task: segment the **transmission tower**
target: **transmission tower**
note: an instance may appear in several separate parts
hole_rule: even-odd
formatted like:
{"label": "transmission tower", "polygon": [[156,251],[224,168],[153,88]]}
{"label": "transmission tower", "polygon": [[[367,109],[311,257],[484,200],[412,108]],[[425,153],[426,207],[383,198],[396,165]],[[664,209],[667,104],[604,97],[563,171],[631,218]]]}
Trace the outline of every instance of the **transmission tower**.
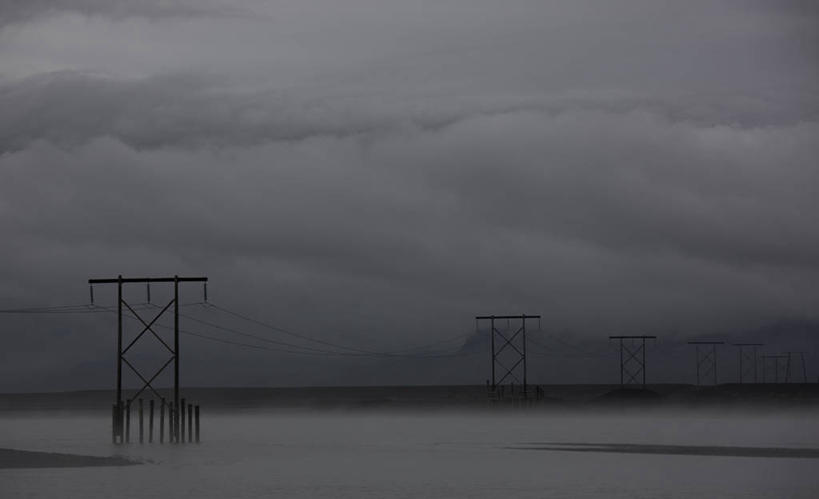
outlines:
{"label": "transmission tower", "polygon": [[[479,321],[486,320],[490,321],[491,388],[493,392],[508,379],[513,383],[516,382],[522,386],[522,395],[526,398],[527,388],[526,343],[526,328],[527,320],[540,319],[540,315],[504,315],[476,316],[476,328]],[[505,334],[495,326],[498,321],[506,321],[510,331]],[[511,326],[512,321],[519,322],[513,333]],[[501,373],[500,379],[496,378],[496,371]],[[496,336],[499,341],[496,344]]]}
{"label": "transmission tower", "polygon": [[619,340],[620,352],[620,382],[621,388],[630,385],[637,385],[641,384],[643,389],[645,389],[646,383],[646,356],[645,339],[656,339],[656,336],[651,336],[639,335],[637,336],[609,336],[610,340],[615,339]]}
{"label": "transmission tower", "polygon": [[721,345],[725,343],[721,341],[691,341],[687,343],[696,347],[696,363],[697,385],[701,385],[701,376],[706,377],[712,374],[712,379],[713,385],[717,385],[717,353],[716,349],[717,345]]}
{"label": "transmission tower", "polygon": [[[117,334],[117,362],[115,411],[113,413],[113,443],[125,443],[124,410],[127,406],[130,415],[130,405],[146,389],[153,393],[158,399],[163,399],[151,383],[171,364],[173,364],[173,421],[169,421],[170,436],[176,441],[180,441],[180,413],[184,415],[184,409],[180,404],[179,372],[180,364],[179,325],[179,284],[190,282],[207,282],[207,277],[191,277],[125,278],[121,276],[111,279],[88,279],[91,286],[91,296],[93,304],[93,284],[117,284],[118,295],[117,306],[118,323]],[[173,298],[150,320],[146,321],[123,297],[123,285],[137,283],[146,284],[150,302],[150,284],[155,283],[173,283]],[[171,355],[166,361],[151,377],[146,377],[125,357],[126,353],[147,333],[152,334]],[[142,324],[143,329],[128,345],[123,348],[123,306]],[[171,309],[173,314],[173,346],[168,345],[152,328],[158,319]],[[122,374],[123,363],[142,381],[141,387],[130,397],[123,399]],[[181,435],[181,440],[184,441],[184,435]],[[205,286],[205,299],[207,298]]]}
{"label": "transmission tower", "polygon": [[[739,382],[740,384],[744,383],[745,378],[750,376],[752,374],[754,383],[758,383],[758,359],[757,348],[765,344],[755,343],[740,343],[732,345],[739,348]],[[746,353],[746,348],[748,349]]]}

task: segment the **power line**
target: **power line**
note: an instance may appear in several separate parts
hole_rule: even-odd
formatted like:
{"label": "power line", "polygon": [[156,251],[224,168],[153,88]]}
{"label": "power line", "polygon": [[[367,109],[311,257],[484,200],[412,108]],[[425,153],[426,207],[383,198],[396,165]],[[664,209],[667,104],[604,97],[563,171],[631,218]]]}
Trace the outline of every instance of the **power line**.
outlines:
{"label": "power line", "polygon": [[[364,358],[380,358],[377,356],[351,353],[337,352],[318,353],[314,352],[294,351],[290,350],[273,348],[257,345],[229,340],[206,335],[187,330],[180,329],[180,333],[211,341],[238,346],[261,350],[299,355],[310,355],[328,357],[338,356]],[[425,359],[436,358],[442,358],[458,356],[467,356],[474,355],[476,352],[466,353],[460,355],[447,355],[418,357],[414,356],[403,356],[403,358]]]}
{"label": "power line", "polygon": [[217,305],[212,303],[208,303],[204,306],[212,308],[235,317],[258,325],[274,331],[305,340],[332,347],[361,353],[372,354],[379,354],[382,352],[376,352],[358,348],[345,346],[293,332],[289,330],[269,324]]}
{"label": "power line", "polygon": [[[376,351],[334,343],[291,331],[253,318],[220,306],[204,302],[190,302],[179,306],[202,306],[206,309],[211,308],[245,321],[258,325],[270,330],[307,341],[333,348],[332,350],[302,345],[264,337],[194,317],[188,314],[179,314],[187,319],[224,332],[250,338],[259,341],[280,346],[286,348],[271,348],[223,339],[188,330],[180,330],[181,333],[209,340],[283,353],[307,355],[357,357],[392,357],[421,359],[434,358],[450,358],[475,354],[467,352],[444,353],[432,352],[422,352],[423,350],[453,342],[468,337],[469,333],[442,339],[431,343],[409,347],[391,351]],[[84,314],[117,313],[113,308],[92,304],[64,305],[0,309],[1,314],[47,315],[56,314]],[[141,311],[159,307],[152,303],[140,303],[133,306],[134,310]],[[156,326],[165,329],[171,329],[158,323]],[[131,319],[137,320],[130,314],[125,315]]]}
{"label": "power line", "polygon": [[548,353],[549,351],[553,351],[554,349],[543,343],[542,343],[534,338],[528,338],[533,344],[538,346],[547,351],[546,352],[540,351],[532,351],[531,353],[536,356],[554,358],[599,358],[609,352],[589,353],[578,350],[572,353],[566,353],[565,351],[561,353]]}
{"label": "power line", "polygon": [[[541,330],[535,331],[543,335],[544,339],[550,339],[555,342],[576,352],[575,357],[598,358],[612,353],[612,349],[608,344],[606,348],[591,350],[570,343],[562,339],[553,333]],[[533,339],[534,343],[548,350],[552,350],[552,348]]]}
{"label": "power line", "polygon": [[[334,350],[323,349],[295,344],[263,337],[237,329],[228,327],[184,314],[179,315],[198,323],[229,333],[247,337],[260,341],[299,350],[293,350],[281,348],[264,348],[268,350],[294,354],[328,356],[359,357],[395,357],[421,359],[430,358],[448,358],[462,355],[458,353],[452,354],[439,353],[441,354],[404,354],[392,352],[374,352],[370,353],[348,352],[341,352]],[[207,339],[214,339],[215,337],[205,335],[187,330],[180,329],[180,332]],[[255,348],[260,346],[231,341],[231,344],[246,345]],[[157,304],[153,306],[158,308]],[[165,327],[160,324],[159,327]]]}
{"label": "power line", "polygon": [[[214,304],[210,302],[204,305],[207,308],[212,308],[235,317],[269,329],[273,331],[285,334],[305,340],[331,347],[348,351],[353,352],[359,356],[401,357],[422,358],[432,358],[451,357],[458,356],[458,354],[414,354],[406,353],[414,350],[422,349],[459,339],[468,336],[468,334],[459,335],[451,338],[440,340],[430,344],[413,347],[392,351],[381,351],[369,350],[340,344],[318,339],[270,324],[250,317],[226,308]],[[316,350],[315,348],[291,345],[300,348],[309,348]],[[337,354],[341,354],[345,352],[328,351]]]}
{"label": "power line", "polygon": [[[309,352],[267,347],[234,341],[207,335],[189,330],[179,328],[181,334],[198,337],[204,339],[229,344],[276,352],[293,354],[316,355],[326,356],[333,352]],[[117,311],[107,307],[94,306],[103,310],[104,312],[117,313]],[[153,326],[167,330],[171,330],[174,328],[161,324],[156,324]],[[130,313],[124,313],[124,317],[137,321],[139,319]],[[293,347],[301,348],[294,344]],[[256,339],[264,340],[262,337]],[[238,331],[231,331],[235,334]]]}
{"label": "power line", "polygon": [[323,353],[326,353],[330,351],[311,347],[298,345],[291,343],[281,341],[263,337],[236,329],[224,326],[200,319],[191,316],[186,314],[179,314],[183,317],[194,322],[226,332],[243,336],[253,338],[259,341],[285,346]]}
{"label": "power line", "polygon": [[431,343],[406,348],[398,350],[392,350],[387,353],[395,355],[406,354],[410,352],[415,351],[424,350],[436,346],[438,346],[458,341],[468,337],[474,334],[470,332],[436,341]]}

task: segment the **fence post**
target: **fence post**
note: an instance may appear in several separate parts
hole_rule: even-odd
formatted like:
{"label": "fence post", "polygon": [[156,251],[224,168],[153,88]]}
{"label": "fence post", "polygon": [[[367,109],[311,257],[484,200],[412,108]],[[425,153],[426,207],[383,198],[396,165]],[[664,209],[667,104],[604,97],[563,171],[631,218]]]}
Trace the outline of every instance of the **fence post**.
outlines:
{"label": "fence post", "polygon": [[138,404],[139,424],[139,443],[142,444],[144,443],[144,417],[143,404],[143,400],[141,397]]}
{"label": "fence post", "polygon": [[117,405],[113,403],[112,408],[112,443],[115,444],[117,443]]}
{"label": "fence post", "polygon": [[166,408],[165,400],[163,397],[161,400],[159,415],[159,440],[160,444],[164,444],[164,432],[165,412]]}
{"label": "fence post", "polygon": [[116,420],[115,427],[116,425],[117,442],[120,444],[124,443],[124,409],[123,404],[120,399],[116,404]]}
{"label": "fence post", "polygon": [[131,404],[131,400],[127,400],[125,406],[125,412],[126,410],[125,419],[125,443],[130,443],[130,426]]}
{"label": "fence post", "polygon": [[177,442],[181,443],[185,443],[185,413],[186,401],[183,397],[181,400],[180,412],[179,416],[180,420],[180,435],[177,436]]}
{"label": "fence post", "polygon": [[174,415],[173,404],[169,402],[168,407],[168,439],[169,443],[175,443],[174,419]]}
{"label": "fence post", "polygon": [[152,398],[149,402],[149,429],[148,442],[153,444],[154,424],[154,399]]}

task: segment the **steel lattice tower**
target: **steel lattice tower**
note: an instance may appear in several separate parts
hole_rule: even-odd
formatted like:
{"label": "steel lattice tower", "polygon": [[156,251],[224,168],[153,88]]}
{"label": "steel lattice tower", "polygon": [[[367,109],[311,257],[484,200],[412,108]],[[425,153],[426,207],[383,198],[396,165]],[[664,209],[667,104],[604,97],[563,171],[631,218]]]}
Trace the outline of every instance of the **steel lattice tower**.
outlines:
{"label": "steel lattice tower", "polygon": [[645,339],[656,339],[656,336],[636,335],[638,336],[609,336],[609,339],[615,339],[619,340],[620,354],[620,382],[621,388],[630,385],[641,385],[644,390],[646,383],[646,356]]}
{"label": "steel lattice tower", "polygon": [[[89,279],[89,285],[102,284],[117,284],[118,292],[117,313],[118,317],[117,340],[117,363],[115,411],[113,417],[113,443],[124,443],[124,431],[123,410],[144,391],[148,389],[158,398],[162,398],[151,383],[172,363],[174,380],[173,393],[173,420],[169,425],[171,438],[179,442],[180,432],[180,392],[179,303],[179,284],[189,282],[207,282],[207,277],[193,277],[123,278],[121,275],[113,279]],[[173,298],[148,322],[123,298],[123,284],[142,283],[147,285],[149,302],[150,300],[150,283],[173,283]],[[126,353],[147,333],[153,335],[167,351],[170,355],[166,362],[150,377],[146,377],[125,357]],[[128,345],[123,348],[123,306],[142,324],[143,329]],[[155,322],[170,310],[173,314],[173,346],[168,345],[153,329]],[[123,399],[122,375],[123,364],[136,374],[143,384],[133,396]],[[91,294],[93,300],[93,286]]]}
{"label": "steel lattice tower", "polygon": [[[750,376],[752,373],[753,381],[754,383],[758,383],[758,359],[757,348],[765,344],[757,343],[738,343],[732,345],[738,347],[739,351],[739,383],[741,384],[745,382],[745,378]],[[746,352],[746,346],[749,350]]]}
{"label": "steel lattice tower", "polygon": [[[508,379],[523,386],[523,396],[526,397],[527,389],[526,340],[526,328],[527,320],[540,319],[540,315],[522,315],[502,315],[476,316],[476,328],[479,321],[486,320],[490,321],[491,388],[493,392]],[[518,326],[509,337],[497,328],[495,322],[499,320],[512,321],[520,321]],[[506,352],[505,363],[501,361],[501,354]],[[501,374],[498,380],[497,375],[498,370]],[[495,338],[500,339],[497,343]]]}
{"label": "steel lattice tower", "polygon": [[[717,345],[721,345],[725,343],[721,341],[691,341],[687,343],[696,346],[696,366],[697,386],[701,385],[701,377],[707,377],[712,374],[712,381],[713,385],[718,385],[717,368]],[[711,347],[709,348],[700,348],[702,347]]]}

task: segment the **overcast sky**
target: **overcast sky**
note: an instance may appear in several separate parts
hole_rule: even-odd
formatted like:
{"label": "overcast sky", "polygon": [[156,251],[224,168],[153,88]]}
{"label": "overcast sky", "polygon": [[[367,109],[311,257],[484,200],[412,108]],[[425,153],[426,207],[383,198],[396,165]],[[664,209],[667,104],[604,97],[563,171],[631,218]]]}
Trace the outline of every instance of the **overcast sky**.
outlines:
{"label": "overcast sky", "polygon": [[[654,334],[680,338],[754,330],[782,320],[819,321],[819,8],[814,1],[644,1],[334,0],[236,1],[2,0],[0,12],[0,308],[87,303],[87,278],[122,275],[208,275],[213,303],[322,340],[376,350],[400,349],[470,333],[475,314],[543,314],[543,329],[576,343],[605,345],[607,334]],[[450,382],[483,382],[488,365],[483,354],[466,361],[332,359],[274,354],[185,337],[189,384],[298,384]],[[110,387],[113,377],[114,317],[0,315],[0,390]],[[251,331],[251,326],[203,309],[200,316]],[[99,288],[97,304],[114,305],[114,296]],[[189,286],[184,300],[200,300],[200,288]],[[144,302],[141,287],[131,299]]]}

